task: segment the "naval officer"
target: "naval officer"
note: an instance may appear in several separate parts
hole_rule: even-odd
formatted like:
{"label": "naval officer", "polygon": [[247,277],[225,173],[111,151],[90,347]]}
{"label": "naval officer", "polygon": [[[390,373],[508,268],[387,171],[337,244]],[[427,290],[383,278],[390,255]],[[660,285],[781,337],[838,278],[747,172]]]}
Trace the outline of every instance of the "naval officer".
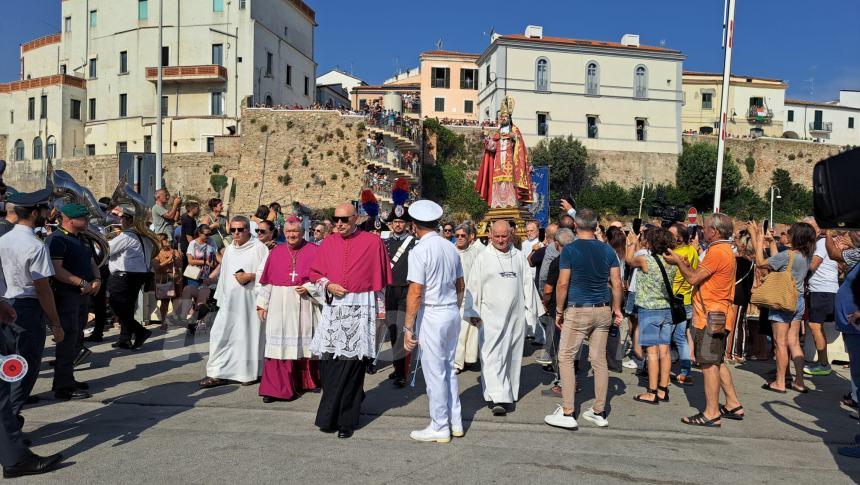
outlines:
{"label": "naval officer", "polygon": [[409,282],[403,331],[404,350],[411,352],[416,346],[420,346],[419,355],[428,394],[431,422],[425,429],[413,431],[410,436],[413,440],[433,442],[449,442],[452,435],[460,438],[463,434],[458,382],[454,367],[454,358],[460,327],[459,305],[462,300],[465,287],[461,262],[455,246],[435,232],[444,210],[437,204],[428,200],[420,200],[409,206],[409,214],[413,222],[413,232],[419,239],[420,243],[410,251],[407,278]]}

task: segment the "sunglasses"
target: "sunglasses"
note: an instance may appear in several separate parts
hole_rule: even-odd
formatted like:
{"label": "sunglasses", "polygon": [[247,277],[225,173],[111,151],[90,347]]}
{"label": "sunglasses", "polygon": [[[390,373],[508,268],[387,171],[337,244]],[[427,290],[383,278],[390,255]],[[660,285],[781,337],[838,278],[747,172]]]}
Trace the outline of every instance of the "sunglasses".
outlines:
{"label": "sunglasses", "polygon": [[248,228],[240,227],[242,228],[232,227],[234,228],[230,228],[230,233],[241,233],[246,231],[247,229]]}
{"label": "sunglasses", "polygon": [[444,231],[442,232],[452,232],[452,229],[446,228],[442,230]]}
{"label": "sunglasses", "polygon": [[322,231],[323,230],[316,229],[312,232],[317,233],[321,233]]}
{"label": "sunglasses", "polygon": [[334,223],[338,223],[340,222],[344,223],[348,223],[352,216],[334,216],[332,219]]}
{"label": "sunglasses", "polygon": [[264,234],[269,232],[268,230],[264,229],[256,229],[255,233],[256,232],[258,234]]}
{"label": "sunglasses", "polygon": [[465,238],[468,236],[465,234],[455,234],[455,237],[460,238]]}

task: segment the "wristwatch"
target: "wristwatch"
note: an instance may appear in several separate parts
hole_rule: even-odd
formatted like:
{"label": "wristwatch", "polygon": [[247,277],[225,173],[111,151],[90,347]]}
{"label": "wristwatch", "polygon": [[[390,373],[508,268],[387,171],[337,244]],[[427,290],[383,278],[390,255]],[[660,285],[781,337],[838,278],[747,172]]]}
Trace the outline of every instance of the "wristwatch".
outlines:
{"label": "wristwatch", "polygon": [[83,279],[82,278],[79,284],[80,288],[85,288],[91,284],[87,281]]}

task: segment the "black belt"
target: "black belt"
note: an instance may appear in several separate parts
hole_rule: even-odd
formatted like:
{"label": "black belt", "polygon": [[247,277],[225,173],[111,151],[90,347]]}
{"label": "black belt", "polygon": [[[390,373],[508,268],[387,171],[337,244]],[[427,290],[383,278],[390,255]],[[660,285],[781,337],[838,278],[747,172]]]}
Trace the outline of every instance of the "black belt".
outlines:
{"label": "black belt", "polygon": [[110,274],[113,276],[120,277],[120,278],[127,277],[131,276],[131,277],[140,275],[141,276],[149,274],[145,272],[134,272],[118,271]]}
{"label": "black belt", "polygon": [[593,308],[606,307],[611,305],[611,303],[605,302],[606,303],[592,304],[574,304],[568,305],[569,307],[580,308]]}

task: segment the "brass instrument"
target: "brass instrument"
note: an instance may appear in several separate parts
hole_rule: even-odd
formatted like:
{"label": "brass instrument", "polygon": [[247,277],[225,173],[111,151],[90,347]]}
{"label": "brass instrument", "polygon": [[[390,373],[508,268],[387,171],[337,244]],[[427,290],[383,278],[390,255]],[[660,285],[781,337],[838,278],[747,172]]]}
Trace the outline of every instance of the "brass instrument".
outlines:
{"label": "brass instrument", "polygon": [[127,183],[127,177],[125,174],[119,182],[111,198],[110,206],[115,207],[122,204],[133,205],[135,214],[131,230],[143,238],[149,239],[152,244],[152,253],[149,257],[154,258],[160,250],[161,246],[161,242],[158,236],[150,230],[147,224],[149,212],[147,205],[143,198],[133,189],[132,185]]}
{"label": "brass instrument", "polygon": [[106,216],[95,197],[90,190],[79,185],[70,174],[61,170],[54,170],[49,161],[46,173],[46,188],[51,189],[52,193],[53,206],[59,210],[67,203],[77,203],[86,207],[90,214],[89,224],[86,230],[81,232],[80,236],[98,249],[96,263],[100,267],[107,263],[109,256],[110,248],[103,228],[105,224]]}

